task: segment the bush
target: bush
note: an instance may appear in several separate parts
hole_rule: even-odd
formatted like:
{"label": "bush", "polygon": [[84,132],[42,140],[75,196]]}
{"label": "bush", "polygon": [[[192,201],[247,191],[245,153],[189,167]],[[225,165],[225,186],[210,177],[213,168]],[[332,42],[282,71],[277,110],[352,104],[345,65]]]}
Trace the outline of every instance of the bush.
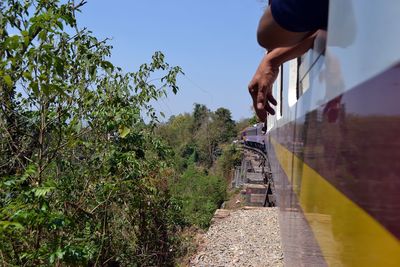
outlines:
{"label": "bush", "polygon": [[215,211],[224,201],[226,197],[226,193],[227,185],[224,179],[221,177],[213,175],[206,175],[205,172],[191,164],[183,174],[180,179],[171,185],[171,190],[173,197],[182,201],[182,209],[183,215],[187,223],[191,225],[196,225],[203,228],[208,227]]}
{"label": "bush", "polygon": [[217,175],[223,176],[226,180],[226,181],[230,181],[231,177],[231,171],[237,166],[241,164],[242,156],[242,151],[234,144],[229,144],[222,147],[222,155],[217,159],[216,166],[216,171]]}

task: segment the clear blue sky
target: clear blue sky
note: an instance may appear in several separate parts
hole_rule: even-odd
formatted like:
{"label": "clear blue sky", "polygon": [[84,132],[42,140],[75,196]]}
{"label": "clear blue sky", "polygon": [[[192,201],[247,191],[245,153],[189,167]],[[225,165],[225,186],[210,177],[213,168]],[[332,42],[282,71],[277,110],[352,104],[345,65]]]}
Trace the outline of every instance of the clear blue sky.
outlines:
{"label": "clear blue sky", "polygon": [[127,71],[136,71],[141,63],[148,62],[155,51],[161,51],[165,54],[167,63],[181,66],[186,74],[177,80],[180,90],[177,95],[170,94],[168,98],[155,103],[157,110],[164,112],[167,118],[171,115],[192,111],[194,103],[202,103],[212,110],[222,107],[230,109],[235,120],[252,116],[251,100],[247,90],[247,85],[264,53],[263,49],[259,47],[256,41],[256,29],[265,4],[260,0],[204,0],[200,1],[182,0],[89,0],[79,16],[80,27],[86,26],[97,36],[101,38],[108,37],[112,38],[111,43],[114,47],[111,61]]}

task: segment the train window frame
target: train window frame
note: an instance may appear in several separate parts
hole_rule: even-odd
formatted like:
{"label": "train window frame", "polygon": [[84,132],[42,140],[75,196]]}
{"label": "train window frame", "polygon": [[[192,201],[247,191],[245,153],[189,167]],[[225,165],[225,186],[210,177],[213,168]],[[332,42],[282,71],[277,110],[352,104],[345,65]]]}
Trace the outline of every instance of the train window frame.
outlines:
{"label": "train window frame", "polygon": [[282,116],[282,92],[283,89],[282,88],[282,65],[280,65],[278,69],[279,69],[278,75],[273,85],[272,91],[273,95],[277,102],[277,106],[273,107],[275,111],[275,115],[276,120],[279,120]]}
{"label": "train window frame", "polygon": [[287,62],[288,64],[288,86],[287,84],[288,90],[288,106],[290,107],[294,106],[297,102],[298,98],[298,88],[297,84],[298,78],[298,63],[297,58],[291,60]]}
{"label": "train window frame", "polygon": [[280,97],[279,102],[280,100],[279,107],[279,117],[280,119],[283,115],[283,100],[284,82],[284,70],[283,65],[284,64],[280,65],[280,78],[279,82],[280,82],[278,90],[280,91]]}
{"label": "train window frame", "polygon": [[297,71],[296,88],[296,98],[299,99],[303,93],[300,89],[300,68],[302,61],[301,56],[299,57],[297,57]]}

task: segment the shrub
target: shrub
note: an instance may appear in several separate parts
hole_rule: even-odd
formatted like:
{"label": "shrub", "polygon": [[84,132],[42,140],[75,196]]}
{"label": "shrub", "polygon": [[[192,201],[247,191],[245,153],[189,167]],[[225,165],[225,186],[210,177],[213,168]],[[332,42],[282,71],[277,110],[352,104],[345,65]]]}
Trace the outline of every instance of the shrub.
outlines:
{"label": "shrub", "polygon": [[226,190],[227,186],[225,180],[221,177],[213,175],[207,175],[202,171],[191,164],[183,174],[180,179],[171,185],[171,190],[173,197],[182,201],[182,208],[183,215],[187,223],[192,225],[196,225],[200,227],[205,228],[209,226],[212,217],[215,211],[224,201],[226,197]]}

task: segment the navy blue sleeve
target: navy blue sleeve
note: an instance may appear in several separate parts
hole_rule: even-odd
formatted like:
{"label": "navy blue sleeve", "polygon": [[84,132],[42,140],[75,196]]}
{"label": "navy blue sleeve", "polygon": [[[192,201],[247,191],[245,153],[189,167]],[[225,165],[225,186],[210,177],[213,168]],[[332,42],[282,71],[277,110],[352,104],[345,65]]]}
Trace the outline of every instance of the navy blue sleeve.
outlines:
{"label": "navy blue sleeve", "polygon": [[272,0],[271,6],[270,6],[273,18],[281,27],[289,31],[296,32],[303,32],[314,31],[320,29],[327,29],[328,12],[329,0]]}

